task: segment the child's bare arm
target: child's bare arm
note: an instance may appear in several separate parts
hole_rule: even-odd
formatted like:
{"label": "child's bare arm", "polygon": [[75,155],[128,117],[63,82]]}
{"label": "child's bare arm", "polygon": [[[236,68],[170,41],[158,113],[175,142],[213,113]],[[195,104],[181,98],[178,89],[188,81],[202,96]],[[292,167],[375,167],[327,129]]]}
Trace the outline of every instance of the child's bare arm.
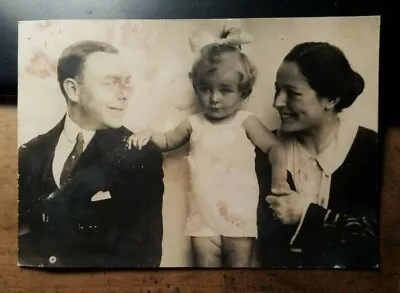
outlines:
{"label": "child's bare arm", "polygon": [[178,148],[182,146],[188,142],[189,141],[192,130],[191,126],[188,119],[186,118],[176,127],[172,130],[165,133],[164,138],[164,144],[162,148],[165,151],[173,150]]}
{"label": "child's bare arm", "polygon": [[272,181],[271,190],[273,194],[284,194],[290,190],[290,186],[287,182],[287,159],[286,152],[283,146],[279,143],[272,145],[268,153],[268,157],[272,167]]}
{"label": "child's bare arm", "polygon": [[133,146],[140,149],[147,144],[150,140],[154,143],[163,151],[168,151],[176,149],[182,146],[189,141],[192,130],[188,119],[184,119],[180,124],[173,129],[165,133],[159,132],[144,131],[137,134],[133,134],[130,138],[129,136],[127,143],[129,147]]}
{"label": "child's bare arm", "polygon": [[280,143],[279,139],[255,116],[251,115],[244,120],[243,126],[250,140],[259,148],[264,152],[268,153],[268,157],[270,162],[272,166],[272,188],[277,192],[282,192],[289,188],[287,182],[287,159],[285,150],[284,146]]}

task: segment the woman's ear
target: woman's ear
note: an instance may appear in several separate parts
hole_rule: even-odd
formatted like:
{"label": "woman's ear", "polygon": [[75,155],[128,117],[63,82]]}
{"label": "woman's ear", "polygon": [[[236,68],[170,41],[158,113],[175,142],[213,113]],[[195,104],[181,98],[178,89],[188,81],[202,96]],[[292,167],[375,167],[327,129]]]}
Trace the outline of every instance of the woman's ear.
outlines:
{"label": "woman's ear", "polygon": [[76,80],[72,78],[68,78],[64,80],[63,85],[65,91],[67,96],[70,100],[74,102],[78,102],[79,100],[80,90],[80,86],[77,80]]}
{"label": "woman's ear", "polygon": [[335,98],[326,99],[325,104],[325,111],[329,111],[334,109],[337,104],[339,103],[340,99],[339,97]]}

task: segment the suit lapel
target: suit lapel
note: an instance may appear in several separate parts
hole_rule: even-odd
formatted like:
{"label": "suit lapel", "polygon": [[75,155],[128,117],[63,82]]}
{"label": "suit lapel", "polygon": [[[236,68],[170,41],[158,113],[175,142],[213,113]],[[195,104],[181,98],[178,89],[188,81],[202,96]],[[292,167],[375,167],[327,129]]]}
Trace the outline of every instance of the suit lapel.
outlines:
{"label": "suit lapel", "polygon": [[122,146],[122,140],[119,135],[118,131],[115,129],[106,129],[102,130],[98,130],[95,134],[85,150],[82,154],[72,172],[72,176],[77,172],[90,166],[98,162],[100,158],[107,154],[110,151],[117,146],[119,146],[115,144],[121,143]]}
{"label": "suit lapel", "polygon": [[51,182],[56,188],[57,186],[53,174],[53,170],[52,166],[54,158],[55,152],[56,147],[60,136],[63,130],[65,119],[65,115],[58,124],[51,130],[46,134],[45,133],[46,139],[46,143],[42,146],[42,151],[44,155],[44,163],[43,165],[44,169],[42,173],[44,182]]}

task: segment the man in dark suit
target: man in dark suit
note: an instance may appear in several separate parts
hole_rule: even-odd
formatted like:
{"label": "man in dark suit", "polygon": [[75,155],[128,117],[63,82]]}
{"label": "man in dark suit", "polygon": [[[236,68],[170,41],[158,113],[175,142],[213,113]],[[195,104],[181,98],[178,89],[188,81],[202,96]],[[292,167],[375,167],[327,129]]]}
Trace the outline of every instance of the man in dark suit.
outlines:
{"label": "man in dark suit", "polygon": [[61,267],[159,267],[162,252],[161,245],[163,235],[162,212],[163,182],[162,155],[153,144],[140,151],[135,149],[127,150],[125,146],[125,139],[132,133],[122,126],[122,119],[132,90],[129,73],[125,69],[117,49],[110,44],[94,41],[84,41],[73,44],[64,50],[58,62],[58,81],[67,104],[67,113],[57,125],[48,132],[33,139],[19,148],[19,264],[26,266]]}

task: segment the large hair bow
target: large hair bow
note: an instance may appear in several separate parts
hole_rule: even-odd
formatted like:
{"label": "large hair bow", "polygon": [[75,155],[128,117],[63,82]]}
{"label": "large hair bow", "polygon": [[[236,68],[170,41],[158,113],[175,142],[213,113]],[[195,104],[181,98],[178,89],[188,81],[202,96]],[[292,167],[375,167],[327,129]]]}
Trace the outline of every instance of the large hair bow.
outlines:
{"label": "large hair bow", "polygon": [[242,44],[247,44],[252,42],[253,38],[251,35],[239,28],[233,28],[229,30],[225,30],[219,37],[211,34],[205,31],[196,31],[193,35],[189,40],[190,46],[192,52],[198,52],[205,46],[211,44],[232,44],[237,46],[240,48]]}

